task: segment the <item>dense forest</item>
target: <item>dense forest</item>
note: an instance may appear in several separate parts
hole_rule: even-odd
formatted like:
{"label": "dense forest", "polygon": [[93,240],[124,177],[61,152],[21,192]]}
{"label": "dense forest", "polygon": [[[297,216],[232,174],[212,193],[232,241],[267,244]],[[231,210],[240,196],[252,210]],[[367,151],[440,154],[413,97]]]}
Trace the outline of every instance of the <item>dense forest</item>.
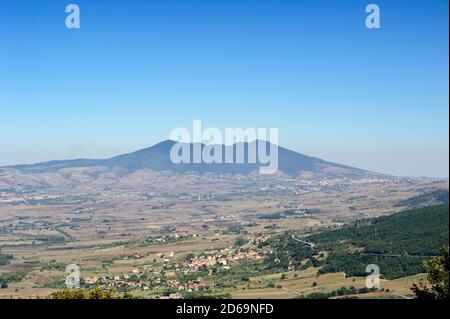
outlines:
{"label": "dense forest", "polygon": [[[311,265],[320,267],[319,273],[339,272],[343,271],[349,276],[366,276],[366,265],[375,264],[379,266],[382,274],[385,278],[392,279],[424,272],[423,261],[425,257],[439,255],[440,249],[449,244],[449,205],[438,205],[424,208],[420,208],[377,218],[356,221],[339,229],[328,230],[309,236],[304,240],[314,243],[314,248],[295,240],[289,232],[276,237],[269,242],[273,250],[267,261],[270,265],[285,268],[292,267],[297,268]],[[320,252],[328,252],[327,258],[319,258]],[[300,262],[308,259],[307,264]]]}
{"label": "dense forest", "polygon": [[330,254],[320,271],[321,273],[344,271],[350,276],[366,275],[365,268],[368,264],[377,264],[386,278],[396,278],[415,274],[424,271],[422,263],[424,256],[438,255],[441,248],[449,244],[449,205],[438,205],[424,208],[420,208],[369,220],[357,221],[338,230],[331,230],[310,236],[308,240],[316,243],[318,250],[328,250]]}

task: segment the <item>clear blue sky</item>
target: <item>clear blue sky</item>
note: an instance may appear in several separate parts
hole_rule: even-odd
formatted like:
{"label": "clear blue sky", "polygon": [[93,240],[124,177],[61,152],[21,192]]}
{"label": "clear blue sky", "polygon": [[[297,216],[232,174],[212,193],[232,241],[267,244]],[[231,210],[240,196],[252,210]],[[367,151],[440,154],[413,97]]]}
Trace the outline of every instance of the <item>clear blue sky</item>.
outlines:
{"label": "clear blue sky", "polygon": [[[146,147],[168,138],[171,130],[177,127],[191,127],[194,119],[201,119],[204,125],[223,129],[227,127],[278,127],[281,145],[303,153],[359,167],[398,175],[447,177],[449,160],[448,55],[448,0],[381,1],[337,0],[166,0],[126,1],[74,0],[81,10],[81,29],[68,31],[65,26],[65,7],[71,1],[53,0],[44,1],[0,0],[0,165],[82,157],[101,158]],[[376,2],[381,8],[381,30],[365,29],[365,5]]]}

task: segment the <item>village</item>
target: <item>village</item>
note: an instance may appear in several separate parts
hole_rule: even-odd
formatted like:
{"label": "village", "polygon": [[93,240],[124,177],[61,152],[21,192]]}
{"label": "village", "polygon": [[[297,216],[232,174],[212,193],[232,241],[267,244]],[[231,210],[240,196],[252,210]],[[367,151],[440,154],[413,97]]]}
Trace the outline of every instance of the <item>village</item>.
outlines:
{"label": "village", "polygon": [[[135,291],[148,292],[158,299],[178,299],[182,297],[182,293],[195,293],[209,291],[217,287],[216,285],[208,282],[206,278],[211,275],[229,271],[241,261],[261,261],[269,251],[258,248],[258,244],[265,242],[269,236],[265,235],[251,239],[244,245],[240,247],[232,247],[219,250],[207,251],[197,256],[189,254],[181,261],[172,250],[165,254],[161,253],[156,256],[162,261],[151,267],[145,268],[145,270],[133,269],[130,274],[89,276],[81,279],[82,286],[88,288],[95,286],[99,286],[103,289],[114,289],[119,292],[130,292]],[[121,260],[140,259],[146,258],[144,256],[138,254],[125,257]]]}

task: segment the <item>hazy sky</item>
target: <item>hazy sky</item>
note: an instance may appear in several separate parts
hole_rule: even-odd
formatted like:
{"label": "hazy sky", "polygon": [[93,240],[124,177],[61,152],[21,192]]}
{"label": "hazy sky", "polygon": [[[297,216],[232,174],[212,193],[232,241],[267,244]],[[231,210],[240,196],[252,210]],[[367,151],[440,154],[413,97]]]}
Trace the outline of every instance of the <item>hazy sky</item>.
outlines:
{"label": "hazy sky", "polygon": [[[191,127],[194,119],[202,120],[204,125],[223,129],[227,127],[278,127],[280,144],[300,152],[357,167],[398,175],[447,177],[449,161],[448,38],[448,0],[395,1],[323,0],[168,0],[124,1],[72,0],[81,8],[81,29],[68,31],[65,26],[65,7],[71,1],[53,0],[44,1],[0,0],[0,165],[37,162],[46,160],[85,157],[101,158],[146,147],[168,138],[171,130],[177,127]],[[365,28],[365,6],[376,2],[381,8],[381,30]]]}

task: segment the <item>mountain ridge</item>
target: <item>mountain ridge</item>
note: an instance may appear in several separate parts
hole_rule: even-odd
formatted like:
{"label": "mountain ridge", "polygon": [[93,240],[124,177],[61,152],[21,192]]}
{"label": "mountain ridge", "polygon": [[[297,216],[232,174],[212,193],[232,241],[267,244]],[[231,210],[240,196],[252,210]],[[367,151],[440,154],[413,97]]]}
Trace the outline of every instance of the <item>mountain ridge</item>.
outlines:
{"label": "mountain ridge", "polygon": [[[180,173],[192,172],[203,173],[230,174],[237,174],[248,175],[264,165],[258,162],[254,163],[233,163],[229,164],[223,163],[215,163],[211,164],[201,163],[197,164],[193,163],[188,163],[174,164],[170,158],[170,151],[176,142],[172,140],[166,140],[152,146],[128,153],[122,154],[105,159],[89,159],[55,160],[32,164],[25,164],[0,167],[3,169],[8,168],[16,169],[24,173],[35,173],[50,172],[68,168],[101,166],[110,168],[119,167],[124,168],[131,172],[142,169],[149,169],[157,171],[170,171]],[[319,158],[306,155],[278,146],[278,167],[281,172],[291,176],[296,176],[301,173],[320,174],[332,176],[339,176],[358,177],[379,175],[387,176],[384,174],[373,172],[341,164],[330,162]],[[231,149],[235,155],[237,147],[243,147],[246,159],[250,146],[253,147],[258,151],[258,140],[251,142],[237,143],[229,146],[221,145],[214,145],[222,148],[222,157],[224,157],[226,151]],[[195,143],[185,143],[191,149],[191,155]],[[259,141],[266,144],[266,151],[271,144],[266,141]],[[206,144],[201,143],[202,151]]]}

